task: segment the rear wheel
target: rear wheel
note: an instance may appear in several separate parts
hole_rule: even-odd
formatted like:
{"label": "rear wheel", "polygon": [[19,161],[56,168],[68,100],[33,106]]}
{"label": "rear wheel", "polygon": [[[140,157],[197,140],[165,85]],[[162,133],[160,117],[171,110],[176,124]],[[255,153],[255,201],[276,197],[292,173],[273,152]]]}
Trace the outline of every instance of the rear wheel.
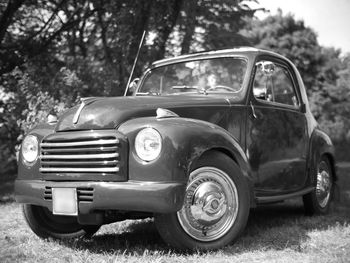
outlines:
{"label": "rear wheel", "polygon": [[317,166],[317,171],[314,177],[314,183],[315,189],[310,193],[303,196],[304,207],[307,214],[326,214],[329,210],[331,200],[333,191],[333,176],[331,166],[329,161],[327,157],[323,156],[320,160]]}
{"label": "rear wheel", "polygon": [[29,226],[35,234],[42,238],[67,239],[82,237],[89,237],[96,233],[100,227],[99,225],[97,226],[84,226],[79,224],[76,217],[69,216],[65,216],[53,215],[47,208],[33,205],[25,204],[23,207],[23,213],[26,220]]}
{"label": "rear wheel", "polygon": [[167,214],[160,214],[155,216],[156,225],[160,234],[165,241],[169,244],[180,249],[189,249],[210,250],[222,247],[235,240],[243,230],[246,224],[249,212],[249,194],[248,189],[242,174],[238,166],[227,156],[221,153],[213,153],[203,156],[191,173],[187,187],[183,206],[181,210],[175,213]]}

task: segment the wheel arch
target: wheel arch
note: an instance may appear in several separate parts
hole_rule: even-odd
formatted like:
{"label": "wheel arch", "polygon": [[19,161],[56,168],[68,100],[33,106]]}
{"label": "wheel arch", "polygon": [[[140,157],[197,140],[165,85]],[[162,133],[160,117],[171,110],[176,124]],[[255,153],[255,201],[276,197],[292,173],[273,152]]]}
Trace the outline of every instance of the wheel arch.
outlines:
{"label": "wheel arch", "polygon": [[[245,180],[247,187],[249,191],[250,205],[250,207],[256,207],[256,204],[254,196],[254,192],[253,183],[251,179],[247,176],[245,176],[243,171],[241,170],[251,169],[245,163],[245,162],[240,161],[239,163],[240,156],[236,156],[238,155],[228,149],[223,147],[214,147],[205,151],[192,162],[189,171],[192,171],[196,164],[207,155],[218,153],[224,154],[228,157],[239,167],[242,172],[242,176]],[[241,167],[244,166],[246,167]]]}
{"label": "wheel arch", "polygon": [[329,136],[324,132],[318,128],[316,128],[313,132],[311,136],[310,143],[309,158],[309,170],[311,173],[317,169],[315,166],[322,157],[323,156],[325,156],[329,161],[331,166],[332,172],[333,177],[335,181],[337,180],[335,150],[334,146]]}
{"label": "wheel arch", "polygon": [[337,182],[338,178],[336,171],[336,166],[334,154],[333,156],[331,153],[327,152],[322,155],[325,156],[329,161],[331,166],[332,174],[335,182],[336,180]]}

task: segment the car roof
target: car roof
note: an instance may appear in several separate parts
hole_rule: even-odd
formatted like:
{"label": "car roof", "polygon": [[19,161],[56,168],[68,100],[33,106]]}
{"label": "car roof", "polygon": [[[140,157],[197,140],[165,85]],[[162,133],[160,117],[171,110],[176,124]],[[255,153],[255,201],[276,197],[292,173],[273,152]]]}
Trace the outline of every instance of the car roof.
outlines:
{"label": "car roof", "polygon": [[211,51],[206,51],[178,56],[164,59],[153,62],[151,67],[157,67],[177,63],[184,61],[187,61],[195,59],[200,59],[216,57],[233,56],[241,56],[248,57],[257,56],[258,54],[262,54],[271,55],[285,59],[286,58],[274,52],[269,51],[252,47],[235,47],[237,48],[219,50]]}

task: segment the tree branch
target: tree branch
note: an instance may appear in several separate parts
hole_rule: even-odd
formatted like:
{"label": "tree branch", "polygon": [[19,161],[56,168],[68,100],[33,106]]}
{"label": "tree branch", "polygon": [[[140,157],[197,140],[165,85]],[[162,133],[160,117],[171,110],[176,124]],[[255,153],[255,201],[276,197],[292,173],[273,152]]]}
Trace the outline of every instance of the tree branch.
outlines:
{"label": "tree branch", "polygon": [[4,38],[7,31],[7,29],[11,23],[16,12],[21,6],[24,2],[24,0],[9,0],[6,8],[4,12],[0,18],[0,44],[1,44]]}

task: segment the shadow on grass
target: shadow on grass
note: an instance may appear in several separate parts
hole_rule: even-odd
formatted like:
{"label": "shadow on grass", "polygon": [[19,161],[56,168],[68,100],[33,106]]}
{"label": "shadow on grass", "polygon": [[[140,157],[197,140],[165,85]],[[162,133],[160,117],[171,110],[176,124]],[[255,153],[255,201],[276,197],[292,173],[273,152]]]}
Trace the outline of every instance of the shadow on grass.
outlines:
{"label": "shadow on grass", "polygon": [[311,216],[305,215],[305,213],[301,199],[297,200],[290,200],[285,203],[268,206],[259,207],[251,211],[247,226],[242,236],[232,248],[228,248],[228,252],[233,249],[236,252],[243,252],[247,250],[267,250],[265,249],[282,250],[288,248],[297,251],[302,251],[302,246],[309,238],[310,231],[321,231],[346,224],[350,224],[350,209],[344,210],[342,205],[334,202],[329,215],[317,215]]}
{"label": "shadow on grass", "polygon": [[[290,249],[301,252],[303,243],[309,238],[307,234],[311,231],[320,231],[329,229],[338,225],[350,224],[350,210],[343,211],[339,208],[339,204],[334,204],[330,214],[325,216],[306,216],[301,202],[295,200],[284,203],[261,207],[251,210],[250,216],[245,230],[237,242],[222,249],[224,254],[243,253],[249,251],[258,251],[270,249],[277,250]],[[159,235],[152,220],[143,220],[132,223],[127,227],[122,229],[123,233],[98,233],[90,239],[83,239],[64,243],[62,244],[80,250],[88,250],[93,253],[99,253],[124,254],[138,256],[144,255],[146,250],[149,254],[159,253],[164,254],[171,253],[177,255],[188,255],[189,253],[184,253],[180,251],[176,251],[165,244]]]}
{"label": "shadow on grass", "polygon": [[9,180],[7,181],[1,181],[0,186],[0,204],[3,204],[10,203],[15,201],[14,194],[14,180]]}
{"label": "shadow on grass", "polygon": [[[251,210],[249,219],[246,227],[242,235],[237,242],[222,249],[222,252],[229,255],[236,253],[243,253],[251,251],[263,251],[268,249],[279,250],[289,249],[297,251],[301,251],[305,243],[309,238],[310,232],[326,230],[345,224],[350,225],[350,165],[344,165],[338,169],[339,178],[336,199],[331,208],[330,214],[325,216],[306,216],[304,210],[301,198],[287,201],[283,203],[260,207]],[[82,239],[78,240],[61,242],[62,245],[84,251],[86,250],[98,254],[124,254],[137,256],[157,254],[166,254],[171,252],[174,255],[188,255],[188,253],[180,253],[169,247],[164,243],[158,233],[152,219],[147,219],[130,222],[121,222],[105,226],[94,236],[90,239]],[[13,184],[9,183],[0,185],[0,203],[5,202],[12,202],[13,198]]]}
{"label": "shadow on grass", "polygon": [[[223,253],[229,254],[236,253],[243,253],[248,251],[272,249],[277,250],[282,250],[288,248],[297,251],[302,251],[302,246],[309,237],[309,232],[326,230],[341,225],[350,224],[350,207],[347,205],[350,201],[350,195],[348,196],[350,188],[350,167],[339,169],[338,195],[332,205],[331,210],[329,215],[321,216],[306,216],[304,210],[301,198],[286,201],[286,202],[273,205],[263,206],[251,210],[246,229],[236,243],[223,248]],[[81,250],[88,250],[94,253],[104,253],[121,254],[144,255],[146,250],[149,254],[159,253],[166,254],[174,251],[165,244],[157,232],[153,220],[148,219],[134,222],[127,224],[123,223],[119,223],[106,227],[113,230],[98,234],[89,239],[84,239],[71,242],[65,242],[62,244]],[[113,227],[119,228],[121,231],[114,232]]]}
{"label": "shadow on grass", "polygon": [[[129,224],[127,227],[121,227],[123,232],[121,233],[106,233],[100,234],[98,233],[90,239],[81,239],[73,241],[67,241],[61,244],[78,249],[85,250],[95,253],[105,253],[122,254],[143,255],[147,250],[151,253],[157,251],[157,253],[169,253],[171,250],[162,240],[158,233],[152,219],[147,219],[145,220],[138,220]],[[106,226],[110,229],[114,227],[117,229],[119,224],[123,224],[123,222],[116,223]]]}
{"label": "shadow on grass", "polygon": [[[332,205],[330,214],[323,216],[306,216],[304,210],[301,198],[286,201],[286,202],[273,205],[263,206],[251,210],[246,229],[236,243],[223,248],[223,252],[228,254],[237,253],[243,253],[248,251],[272,249],[277,250],[282,250],[288,248],[297,251],[302,251],[302,245],[308,240],[310,231],[319,231],[326,230],[341,225],[350,224],[350,208],[348,204],[350,200],[350,167],[339,168],[338,193]],[[156,253],[166,254],[173,250],[164,243],[157,232],[152,220],[143,220],[128,224],[126,228],[121,227],[121,233],[104,233],[95,235],[89,240],[79,240],[65,243],[65,245],[72,246],[78,249],[84,250],[88,250],[94,253],[104,253],[142,255],[147,251],[151,254]]]}

